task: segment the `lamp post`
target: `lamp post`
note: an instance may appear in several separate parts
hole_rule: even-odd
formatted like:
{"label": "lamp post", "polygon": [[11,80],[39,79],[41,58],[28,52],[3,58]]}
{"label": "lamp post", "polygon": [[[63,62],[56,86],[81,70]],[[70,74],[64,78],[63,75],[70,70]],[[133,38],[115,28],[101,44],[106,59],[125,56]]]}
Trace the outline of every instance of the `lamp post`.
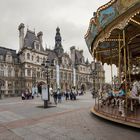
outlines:
{"label": "lamp post", "polygon": [[[44,100],[44,108],[47,108],[48,107],[48,102],[50,101],[50,93],[49,93],[49,87],[51,86],[49,85],[49,74],[51,71],[49,71],[49,67],[54,66],[53,61],[52,62],[50,60],[47,60],[41,64],[43,68],[43,70],[45,72],[46,75],[45,76],[46,76],[46,82],[47,82],[47,91],[46,91],[47,93],[44,93],[47,94],[47,98],[42,99]],[[47,93],[48,93],[48,94]],[[42,96],[43,96],[43,95]]]}
{"label": "lamp post", "polygon": [[32,87],[35,86],[36,86],[36,72],[33,68],[32,79]]}
{"label": "lamp post", "polygon": [[1,88],[5,82],[3,82],[5,81],[0,79],[0,99],[2,99],[2,92]]}
{"label": "lamp post", "polygon": [[97,74],[96,70],[94,70],[92,71],[93,81],[93,92],[95,96],[96,90],[95,85],[96,87],[95,81]]}

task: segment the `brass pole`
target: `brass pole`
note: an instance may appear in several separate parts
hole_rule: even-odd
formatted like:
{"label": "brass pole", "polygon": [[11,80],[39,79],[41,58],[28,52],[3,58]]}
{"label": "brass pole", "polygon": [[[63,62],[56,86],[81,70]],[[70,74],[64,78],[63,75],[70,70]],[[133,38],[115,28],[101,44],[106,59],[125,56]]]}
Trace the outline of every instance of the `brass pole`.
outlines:
{"label": "brass pole", "polygon": [[[110,59],[111,63],[111,76],[112,88],[113,86],[113,77],[112,64],[112,48],[111,48],[110,48],[111,60]],[[111,47],[111,43],[110,42],[110,47]]]}
{"label": "brass pole", "polygon": [[130,58],[129,47],[127,45],[127,54],[128,66],[129,78],[129,85],[131,82],[131,76],[130,63]]}
{"label": "brass pole", "polygon": [[118,72],[119,84],[121,81],[121,69],[120,71],[121,67],[121,46],[120,37],[120,33],[119,35],[119,61],[118,68]]}
{"label": "brass pole", "polygon": [[[127,87],[126,81],[127,83],[127,73],[126,60],[126,45],[125,34],[125,30],[123,30],[123,39],[124,53],[124,66],[125,80],[125,89],[126,99],[125,97],[126,103],[126,115],[127,115],[127,103],[128,105],[127,98],[127,89],[126,85]],[[126,118],[125,117],[125,119],[126,119]],[[127,116],[126,116],[126,117],[127,117]]]}
{"label": "brass pole", "polygon": [[123,30],[123,39],[124,53],[124,66],[125,80],[125,90],[127,93],[126,85],[127,77],[127,73],[126,60],[126,48],[125,35],[125,30]]}

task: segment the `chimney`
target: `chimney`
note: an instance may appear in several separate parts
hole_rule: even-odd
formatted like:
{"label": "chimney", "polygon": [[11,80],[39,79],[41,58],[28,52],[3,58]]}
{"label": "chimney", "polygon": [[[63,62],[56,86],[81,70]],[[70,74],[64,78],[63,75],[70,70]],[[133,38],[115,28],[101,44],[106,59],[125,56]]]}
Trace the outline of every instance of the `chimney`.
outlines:
{"label": "chimney", "polygon": [[19,44],[20,50],[21,50],[24,44],[24,27],[25,27],[23,23],[21,23],[18,28],[19,32]]}
{"label": "chimney", "polygon": [[75,47],[76,46],[71,46],[73,47],[70,47],[71,56],[72,64],[75,64],[75,54],[76,56],[75,52],[76,54]]}
{"label": "chimney", "polygon": [[83,56],[83,50],[81,50],[79,51],[82,56]]}
{"label": "chimney", "polygon": [[41,45],[42,46],[43,39],[42,41],[43,31],[42,33],[41,31],[37,33],[37,36]]}

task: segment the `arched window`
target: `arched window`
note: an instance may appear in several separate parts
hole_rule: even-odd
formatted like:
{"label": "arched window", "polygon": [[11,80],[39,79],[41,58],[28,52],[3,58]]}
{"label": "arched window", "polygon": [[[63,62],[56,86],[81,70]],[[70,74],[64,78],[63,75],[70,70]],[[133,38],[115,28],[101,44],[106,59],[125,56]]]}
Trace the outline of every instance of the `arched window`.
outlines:
{"label": "arched window", "polygon": [[37,56],[37,62],[39,62],[39,56]]}
{"label": "arched window", "polygon": [[30,76],[31,76],[31,69],[27,69],[27,75]]}
{"label": "arched window", "polygon": [[32,62],[34,60],[34,56],[32,54]]}
{"label": "arched window", "polygon": [[30,53],[27,53],[27,59],[31,60],[30,59]]}
{"label": "arched window", "polygon": [[4,66],[2,64],[0,67],[0,76],[4,76]]}
{"label": "arched window", "polygon": [[43,57],[43,62],[45,62],[45,57]]}
{"label": "arched window", "polygon": [[8,67],[8,77],[11,77],[12,75],[12,71],[11,67]]}
{"label": "arched window", "polygon": [[39,50],[40,48],[38,43],[36,43],[36,49]]}

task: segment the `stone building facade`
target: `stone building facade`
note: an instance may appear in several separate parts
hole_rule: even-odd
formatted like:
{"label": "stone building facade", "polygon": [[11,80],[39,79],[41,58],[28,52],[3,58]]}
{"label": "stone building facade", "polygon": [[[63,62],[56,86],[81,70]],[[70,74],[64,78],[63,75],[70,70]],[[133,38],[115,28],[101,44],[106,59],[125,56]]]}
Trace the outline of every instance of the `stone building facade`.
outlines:
{"label": "stone building facade", "polygon": [[62,44],[62,40],[59,27],[56,28],[55,43],[54,49],[44,48],[42,44],[43,40],[43,33],[41,32],[35,34],[35,32],[27,29],[25,36],[24,33],[25,27],[23,23],[21,23],[18,28],[19,32],[19,48],[18,53],[14,50],[8,48],[0,47],[0,81],[5,81],[0,83],[0,89],[2,94],[6,96],[11,96],[20,95],[22,90],[29,89],[30,91],[35,84],[37,86],[40,93],[40,86],[46,82],[46,75],[43,71],[41,64],[47,60],[49,60],[49,62],[53,62],[54,66],[49,67],[49,84],[53,89],[57,89],[58,87],[62,90],[69,89],[73,87],[85,89],[83,90],[89,89],[93,85],[93,81],[92,72],[94,70],[92,65],[98,65],[97,84],[104,83],[105,79],[105,73],[101,64],[97,64],[94,62],[89,63],[87,58],[86,62],[83,54],[83,50],[77,50],[75,46],[70,47],[70,55],[64,51]]}

